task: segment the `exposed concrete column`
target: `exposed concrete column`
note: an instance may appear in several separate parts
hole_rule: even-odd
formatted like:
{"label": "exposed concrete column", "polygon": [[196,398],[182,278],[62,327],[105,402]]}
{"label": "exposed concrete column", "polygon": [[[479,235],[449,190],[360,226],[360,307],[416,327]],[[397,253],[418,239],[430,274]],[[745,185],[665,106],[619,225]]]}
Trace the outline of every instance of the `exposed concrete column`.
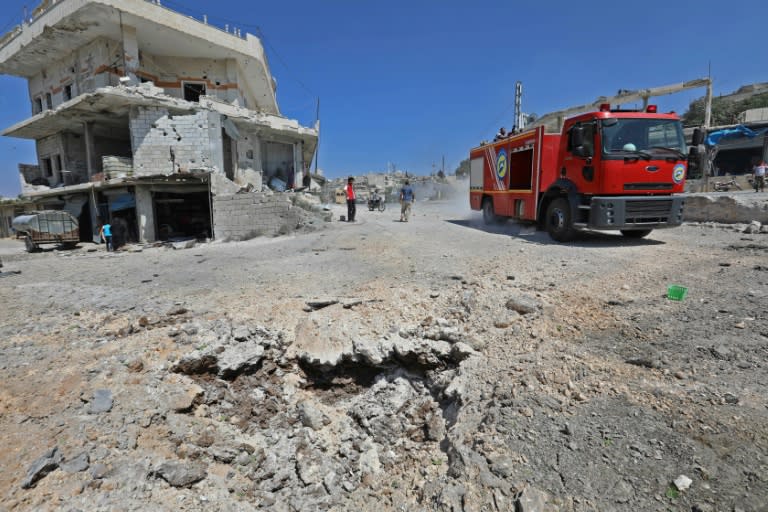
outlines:
{"label": "exposed concrete column", "polygon": [[140,243],[152,242],[156,240],[155,224],[155,220],[152,196],[151,192],[148,188],[142,187],[137,187],[135,191],[136,212]]}
{"label": "exposed concrete column", "polygon": [[209,147],[211,158],[211,163],[214,171],[224,175],[224,158],[222,130],[222,115],[216,112],[208,112],[208,129]]}
{"label": "exposed concrete column", "polygon": [[86,150],[86,163],[88,180],[90,181],[95,172],[96,164],[95,160],[96,158],[93,130],[94,122],[84,122],[84,134]]}
{"label": "exposed concrete column", "polygon": [[238,87],[225,89],[222,95],[226,100],[228,102],[236,101],[239,106],[245,106],[244,97],[241,97],[239,83],[239,75],[237,63],[235,59],[226,59],[226,78],[228,83],[238,84]]}
{"label": "exposed concrete column", "polygon": [[293,154],[294,158],[293,169],[293,175],[291,181],[294,185],[295,189],[301,186],[303,177],[303,163],[301,143],[297,142],[293,144]]}
{"label": "exposed concrete column", "polygon": [[122,30],[123,39],[122,43],[124,52],[125,74],[130,77],[132,85],[137,85],[139,81],[135,73],[140,67],[139,55],[136,28],[131,26],[123,25]]}

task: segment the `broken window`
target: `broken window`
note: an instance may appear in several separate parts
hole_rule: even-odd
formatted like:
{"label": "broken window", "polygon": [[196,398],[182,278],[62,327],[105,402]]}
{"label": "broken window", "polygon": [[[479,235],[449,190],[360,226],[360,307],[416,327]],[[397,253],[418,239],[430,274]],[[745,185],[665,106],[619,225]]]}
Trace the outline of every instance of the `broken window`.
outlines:
{"label": "broken window", "polygon": [[46,108],[50,110],[51,109],[53,108],[52,101],[52,97],[50,93],[46,93],[45,96],[46,104]]}
{"label": "broken window", "polygon": [[65,85],[63,91],[63,95],[64,101],[68,101],[72,99],[72,84],[67,84],[69,85]]}
{"label": "broken window", "polygon": [[42,104],[42,98],[37,96],[34,100],[33,107],[33,114],[37,114],[41,113],[43,109]]}
{"label": "broken window", "polygon": [[188,101],[199,102],[201,96],[206,95],[206,85],[203,83],[192,83],[184,82],[183,87],[184,99]]}

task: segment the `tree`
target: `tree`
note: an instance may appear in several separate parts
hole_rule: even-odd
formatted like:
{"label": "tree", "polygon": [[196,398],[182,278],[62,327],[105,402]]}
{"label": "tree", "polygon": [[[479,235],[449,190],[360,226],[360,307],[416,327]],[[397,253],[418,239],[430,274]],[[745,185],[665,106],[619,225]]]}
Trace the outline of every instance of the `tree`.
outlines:
{"label": "tree", "polygon": [[459,165],[453,173],[458,177],[464,177],[469,175],[470,169],[470,163],[469,158],[461,161]]}
{"label": "tree", "polygon": [[[733,124],[738,122],[737,117],[740,113],[750,109],[768,107],[768,93],[762,93],[740,101],[733,101],[727,97],[721,97],[713,98],[712,105],[712,114],[711,125],[715,126]],[[705,107],[705,98],[703,97],[691,102],[687,111],[683,114],[682,119],[684,125],[689,126],[693,126],[702,125],[704,121]]]}

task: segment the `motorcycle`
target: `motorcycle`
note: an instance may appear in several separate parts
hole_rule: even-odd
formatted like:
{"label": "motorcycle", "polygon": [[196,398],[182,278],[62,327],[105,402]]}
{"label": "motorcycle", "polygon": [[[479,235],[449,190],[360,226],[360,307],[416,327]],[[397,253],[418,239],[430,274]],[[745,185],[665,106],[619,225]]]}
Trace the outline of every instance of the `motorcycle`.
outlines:
{"label": "motorcycle", "polygon": [[737,183],[735,179],[730,180],[725,182],[714,182],[713,187],[715,191],[729,191],[732,186],[739,190],[742,190],[742,187]]}
{"label": "motorcycle", "polygon": [[368,203],[368,207],[369,211],[373,211],[377,209],[381,212],[385,211],[386,204],[383,198],[375,194],[369,198]]}

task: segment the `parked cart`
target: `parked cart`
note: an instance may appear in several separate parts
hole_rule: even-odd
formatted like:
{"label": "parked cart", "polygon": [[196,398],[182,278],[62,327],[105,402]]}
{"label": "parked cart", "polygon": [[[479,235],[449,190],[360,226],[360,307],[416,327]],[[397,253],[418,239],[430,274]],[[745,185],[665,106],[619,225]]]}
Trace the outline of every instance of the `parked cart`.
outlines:
{"label": "parked cart", "polygon": [[78,222],[72,215],[65,211],[45,210],[19,216],[13,219],[12,224],[18,238],[24,238],[27,251],[32,252],[38,250],[41,244],[60,244],[68,248],[74,247],[80,241]]}

